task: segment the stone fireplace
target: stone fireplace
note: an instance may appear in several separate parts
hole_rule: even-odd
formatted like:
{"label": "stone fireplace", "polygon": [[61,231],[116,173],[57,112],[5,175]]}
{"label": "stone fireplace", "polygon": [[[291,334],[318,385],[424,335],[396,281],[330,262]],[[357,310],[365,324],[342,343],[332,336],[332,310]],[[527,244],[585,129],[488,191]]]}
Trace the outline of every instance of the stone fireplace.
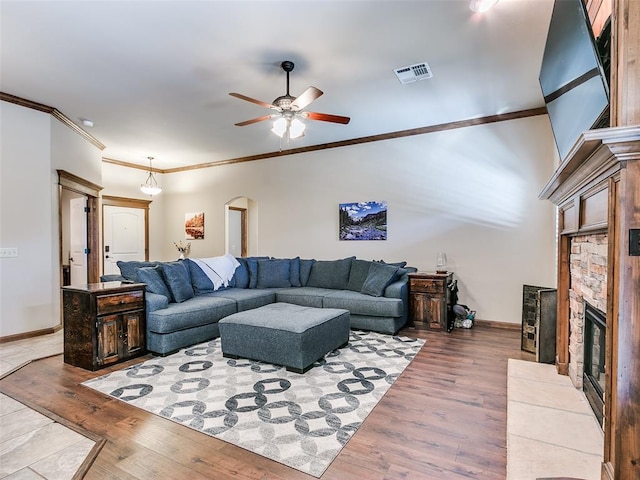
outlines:
{"label": "stone fireplace", "polygon": [[583,388],[583,383],[585,352],[585,302],[602,312],[607,312],[607,272],[608,236],[606,232],[571,237],[569,262],[570,276],[569,305],[569,359],[568,374],[575,388]]}

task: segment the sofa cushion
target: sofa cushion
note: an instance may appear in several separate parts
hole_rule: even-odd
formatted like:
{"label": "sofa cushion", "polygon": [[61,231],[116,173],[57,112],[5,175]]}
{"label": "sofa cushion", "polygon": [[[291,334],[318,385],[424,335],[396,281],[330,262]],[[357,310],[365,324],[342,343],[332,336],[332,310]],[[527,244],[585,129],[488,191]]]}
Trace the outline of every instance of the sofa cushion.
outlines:
{"label": "sofa cushion", "polygon": [[246,258],[237,258],[240,264],[234,273],[234,277],[231,282],[234,283],[236,288],[248,288],[249,282],[249,273]]}
{"label": "sofa cushion", "polygon": [[170,301],[172,300],[172,296],[164,280],[159,266],[152,267],[144,267],[137,269],[137,277],[139,281],[146,284],[145,291],[165,296]]}
{"label": "sofa cushion", "polygon": [[359,292],[361,291],[368,274],[370,266],[373,262],[365,260],[355,259],[352,262],[349,277],[348,283],[346,289]]}
{"label": "sofa cushion", "polygon": [[120,270],[122,276],[132,281],[136,282],[138,281],[137,274],[137,269],[144,267],[151,267],[159,265],[160,262],[152,261],[154,262],[130,261],[120,261],[115,262]]}
{"label": "sofa cushion", "polygon": [[294,287],[292,288],[275,290],[276,300],[277,302],[281,302],[304,306],[319,308],[323,307],[322,301],[325,296],[331,294],[334,290],[311,287]]}
{"label": "sofa cushion", "polygon": [[317,261],[313,264],[307,286],[312,287],[334,289],[346,289],[348,283],[352,260],[356,257],[350,257],[344,259],[329,261]]}
{"label": "sofa cushion", "polygon": [[132,282],[132,281],[119,274],[108,274],[104,275],[100,275],[100,282],[102,283],[107,282],[118,281],[126,283],[128,282]]}
{"label": "sofa cushion", "polygon": [[249,281],[248,288],[252,289],[257,288],[258,270],[258,260],[250,257],[247,261],[247,266],[249,274]]}
{"label": "sofa cushion", "polygon": [[378,297],[374,297],[361,293],[345,290],[341,291],[332,291],[322,299],[323,303],[323,308],[339,308],[349,310],[352,315],[363,315],[383,317],[402,317],[404,310],[402,299],[396,298]]}
{"label": "sofa cushion", "polygon": [[296,287],[300,287],[302,286],[300,278],[300,260],[299,256],[294,258],[290,259],[290,280],[291,286]]}
{"label": "sofa cushion", "polygon": [[400,268],[405,267],[407,263],[406,261],[400,262],[393,262],[395,263],[386,262],[383,260],[379,260],[381,261],[376,261],[376,262],[389,265],[396,266]]}
{"label": "sofa cushion", "polygon": [[385,289],[396,277],[399,267],[382,263],[373,262],[370,266],[367,277],[362,287],[361,292],[368,295],[379,297],[383,295]]}
{"label": "sofa cushion", "polygon": [[232,279],[229,283],[229,286],[240,288],[249,288],[250,276],[248,265],[248,260],[268,259],[268,257],[239,257],[235,259],[241,264],[235,269],[234,275]]}
{"label": "sofa cushion", "polygon": [[190,276],[191,284],[194,291],[195,295],[200,295],[213,292],[215,290],[213,282],[209,278],[204,272],[196,263],[189,259],[184,260],[184,262],[188,267]]}
{"label": "sofa cushion", "polygon": [[213,291],[223,287],[228,287],[234,276],[235,271],[240,264],[235,257],[228,253],[224,255],[214,257],[200,258],[195,258],[189,259],[189,263],[196,264],[202,271],[213,285]]}
{"label": "sofa cushion", "polygon": [[235,301],[237,305],[237,311],[242,311],[249,310],[276,302],[276,295],[273,290],[265,289],[251,289],[229,288],[219,290],[213,293],[207,294],[209,296],[231,299]]}
{"label": "sofa cushion", "polygon": [[[311,270],[312,267],[316,260],[314,259],[300,259],[300,286],[304,287],[307,286]],[[295,286],[297,285],[292,285]]]}
{"label": "sofa cushion", "polygon": [[175,302],[180,303],[194,297],[194,291],[191,282],[190,274],[185,261],[179,261],[163,263],[160,266],[167,285]]}
{"label": "sofa cushion", "polygon": [[291,287],[291,261],[288,259],[269,259],[265,260],[257,260],[257,275],[256,288],[282,288]]}
{"label": "sofa cushion", "polygon": [[152,332],[159,333],[169,333],[213,323],[223,318],[236,312],[236,302],[227,298],[219,298],[206,295],[191,298],[187,301],[180,303],[170,303],[167,308],[157,310],[152,312],[147,315],[147,329]]}

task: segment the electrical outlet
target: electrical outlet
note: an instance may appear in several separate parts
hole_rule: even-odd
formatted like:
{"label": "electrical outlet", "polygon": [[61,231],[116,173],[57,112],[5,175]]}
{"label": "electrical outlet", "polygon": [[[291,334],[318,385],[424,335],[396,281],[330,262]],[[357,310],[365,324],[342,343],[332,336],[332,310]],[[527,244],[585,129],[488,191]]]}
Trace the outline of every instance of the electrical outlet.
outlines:
{"label": "electrical outlet", "polygon": [[18,255],[18,249],[16,248],[0,248],[0,258],[10,258],[17,257]]}
{"label": "electrical outlet", "polygon": [[629,229],[629,256],[640,256],[640,229]]}

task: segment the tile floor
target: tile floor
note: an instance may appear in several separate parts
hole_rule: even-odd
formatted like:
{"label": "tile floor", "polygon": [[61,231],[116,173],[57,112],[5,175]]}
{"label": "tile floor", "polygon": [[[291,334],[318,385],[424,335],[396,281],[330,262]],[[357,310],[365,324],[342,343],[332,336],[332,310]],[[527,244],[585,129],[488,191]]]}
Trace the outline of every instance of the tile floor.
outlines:
{"label": "tile floor", "polygon": [[[508,405],[507,438],[508,453],[507,480],[534,480],[541,477],[565,476],[591,480],[599,480],[603,447],[603,433],[582,392],[574,388],[568,377],[556,374],[555,366],[511,359],[508,365]],[[69,429],[9,398],[0,394],[0,479],[13,480],[71,479],[94,445],[93,441]],[[31,360],[63,352],[61,331],[54,334],[0,345],[0,376]]]}
{"label": "tile floor", "polygon": [[589,480],[599,480],[603,451],[604,434],[583,393],[575,388],[568,377],[556,374],[555,366],[513,359],[509,359],[508,366],[507,465],[507,480],[533,480],[546,477],[571,477]]}
{"label": "tile floor", "polygon": [[[94,441],[68,428],[8,397],[0,393],[0,479],[13,480],[66,480],[71,479],[94,446]],[[4,344],[0,344],[0,376],[33,359],[61,353],[63,349],[62,338],[62,331],[53,334]]]}

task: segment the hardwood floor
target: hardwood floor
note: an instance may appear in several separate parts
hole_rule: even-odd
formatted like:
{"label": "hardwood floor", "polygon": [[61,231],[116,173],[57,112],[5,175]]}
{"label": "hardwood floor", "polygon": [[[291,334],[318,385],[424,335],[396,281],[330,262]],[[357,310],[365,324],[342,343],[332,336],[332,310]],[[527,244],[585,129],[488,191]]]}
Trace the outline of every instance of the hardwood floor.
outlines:
{"label": "hardwood floor", "polygon": [[[478,324],[471,330],[456,329],[451,334],[410,329],[404,330],[401,334],[427,339],[425,346],[385,396],[321,478],[325,480],[370,479],[474,479],[503,480],[506,476],[507,358],[533,360],[533,355],[520,350],[520,332]],[[122,364],[96,372],[86,371],[63,363],[62,355],[31,363],[0,381],[0,392],[26,403],[33,404],[106,439],[103,448],[86,474],[86,479],[294,479],[313,479],[313,477],[237,447],[143,411],[79,385],[83,381],[122,368]],[[139,363],[139,358],[128,363]]]}

